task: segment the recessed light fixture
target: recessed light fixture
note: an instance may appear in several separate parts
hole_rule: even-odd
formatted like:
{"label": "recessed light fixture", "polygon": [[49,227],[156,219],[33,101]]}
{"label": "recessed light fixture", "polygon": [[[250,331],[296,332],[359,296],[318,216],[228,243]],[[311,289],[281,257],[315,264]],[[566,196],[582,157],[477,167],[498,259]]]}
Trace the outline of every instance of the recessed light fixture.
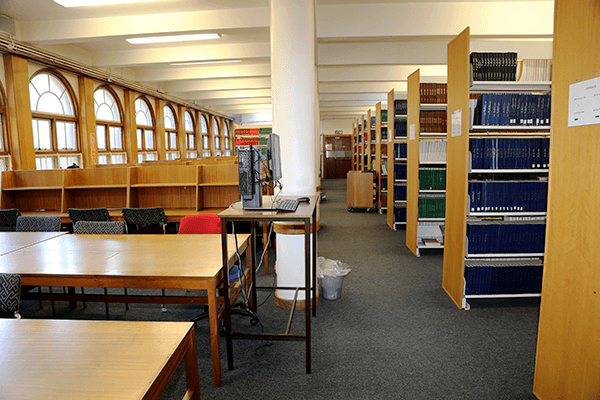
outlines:
{"label": "recessed light fixture", "polygon": [[134,38],[126,39],[128,43],[135,44],[162,43],[168,42],[191,41],[199,40],[218,39],[221,37],[219,34],[211,33],[206,34],[179,35],[168,36],[146,37],[138,38]]}
{"label": "recessed light fixture", "polygon": [[207,64],[228,63],[235,63],[243,61],[241,60],[222,60],[218,61],[205,61],[189,62],[173,63],[170,65],[175,66],[198,65]]}
{"label": "recessed light fixture", "polygon": [[53,0],[57,3],[65,7],[80,7],[93,6],[110,5],[132,3],[155,1],[156,0]]}

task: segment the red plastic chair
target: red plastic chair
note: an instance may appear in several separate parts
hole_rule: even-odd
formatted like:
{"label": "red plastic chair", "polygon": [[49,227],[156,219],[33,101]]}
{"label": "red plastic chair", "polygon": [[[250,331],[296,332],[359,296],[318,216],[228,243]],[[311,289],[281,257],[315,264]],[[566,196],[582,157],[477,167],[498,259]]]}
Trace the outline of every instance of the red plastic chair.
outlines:
{"label": "red plastic chair", "polygon": [[196,214],[182,217],[179,228],[179,234],[221,234],[221,221],[220,217],[214,214]]}

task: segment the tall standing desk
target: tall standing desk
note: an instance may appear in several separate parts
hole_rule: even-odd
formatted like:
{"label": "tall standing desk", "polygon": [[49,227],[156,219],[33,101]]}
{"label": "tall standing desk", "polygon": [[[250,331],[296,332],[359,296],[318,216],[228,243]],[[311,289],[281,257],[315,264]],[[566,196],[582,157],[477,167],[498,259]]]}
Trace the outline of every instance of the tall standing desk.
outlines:
{"label": "tall standing desk", "polygon": [[[311,373],[311,307],[313,316],[316,316],[316,300],[317,296],[316,271],[317,215],[316,215],[318,196],[309,196],[310,203],[300,203],[296,211],[292,212],[243,210],[240,202],[232,204],[228,209],[218,214],[221,219],[223,265],[227,265],[228,253],[227,222],[250,222],[251,227],[250,244],[250,251],[253,266],[257,266],[256,259],[256,226],[257,222],[293,221],[304,222],[305,250],[305,283],[303,289],[305,293],[305,334],[248,333],[232,332],[231,328],[230,307],[230,302],[227,292],[224,297],[225,307],[224,316],[227,334],[227,349],[228,369],[233,370],[233,358],[232,339],[262,340],[260,339],[272,340],[305,341],[306,345],[306,374]],[[255,271],[251,270],[250,308],[256,312],[256,289],[272,289],[297,290],[297,287],[256,287]],[[271,204],[270,196],[263,196],[263,205]],[[312,272],[311,269],[311,221],[312,223]],[[311,282],[312,284],[312,297],[311,294]],[[287,196],[295,199],[296,197]]]}
{"label": "tall standing desk", "polygon": [[2,319],[0,325],[0,398],[13,400],[38,399],[58,399],[62,400],[79,399],[97,400],[104,399],[157,399],[180,363],[185,360],[187,388],[185,399],[200,400],[197,359],[193,324],[184,322],[155,322]]}

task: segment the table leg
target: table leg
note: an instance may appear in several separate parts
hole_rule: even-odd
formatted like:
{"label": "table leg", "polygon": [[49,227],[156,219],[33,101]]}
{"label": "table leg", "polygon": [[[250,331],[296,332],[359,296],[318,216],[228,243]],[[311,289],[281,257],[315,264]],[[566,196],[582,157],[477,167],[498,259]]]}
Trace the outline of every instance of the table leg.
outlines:
{"label": "table leg", "polygon": [[198,364],[196,348],[195,331],[192,327],[192,329],[185,338],[189,343],[189,348],[185,355],[185,360],[186,380],[188,392],[186,394],[191,392],[190,400],[200,400],[199,379]]}
{"label": "table leg", "polygon": [[253,312],[257,312],[255,303],[256,295],[256,281],[255,277],[256,253],[256,224],[253,220],[251,223],[251,245],[250,243],[251,251],[251,258],[250,262],[251,274],[251,289],[249,294],[249,298],[251,299],[250,303],[250,307]]}
{"label": "table leg", "polygon": [[[305,328],[306,342],[306,373],[311,374],[311,306],[312,301],[311,280],[311,260],[310,229],[310,220],[308,217],[305,221],[305,318],[306,324]],[[316,225],[312,228],[316,230]]]}
{"label": "table leg", "polygon": [[269,235],[268,228],[268,223],[264,220],[262,227],[263,246],[264,256],[264,267],[265,275],[269,274],[268,250]]}
{"label": "table leg", "polygon": [[[228,254],[227,231],[227,221],[225,218],[221,218],[222,257],[223,257],[222,263],[223,267],[222,271],[224,286],[224,316],[226,336],[227,359],[228,363],[228,369],[233,371],[233,352],[232,343],[231,320],[230,310],[229,287],[229,259]],[[219,365],[219,371],[220,369],[220,363]]]}
{"label": "table leg", "polygon": [[210,285],[207,290],[209,313],[210,339],[211,341],[211,350],[213,369],[213,384],[216,388],[221,386],[221,363],[220,354],[219,331],[218,311],[217,302],[217,288],[216,288],[218,277],[214,280],[214,285]]}

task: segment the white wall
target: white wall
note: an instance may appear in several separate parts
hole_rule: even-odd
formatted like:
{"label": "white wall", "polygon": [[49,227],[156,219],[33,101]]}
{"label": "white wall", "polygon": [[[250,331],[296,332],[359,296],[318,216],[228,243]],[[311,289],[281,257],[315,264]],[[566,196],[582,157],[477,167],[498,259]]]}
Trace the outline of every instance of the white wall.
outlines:
{"label": "white wall", "polygon": [[336,134],[336,131],[342,131],[341,134],[352,134],[353,130],[353,123],[355,123],[357,119],[350,119],[341,119],[321,120],[321,129],[320,133],[324,135],[332,135]]}

